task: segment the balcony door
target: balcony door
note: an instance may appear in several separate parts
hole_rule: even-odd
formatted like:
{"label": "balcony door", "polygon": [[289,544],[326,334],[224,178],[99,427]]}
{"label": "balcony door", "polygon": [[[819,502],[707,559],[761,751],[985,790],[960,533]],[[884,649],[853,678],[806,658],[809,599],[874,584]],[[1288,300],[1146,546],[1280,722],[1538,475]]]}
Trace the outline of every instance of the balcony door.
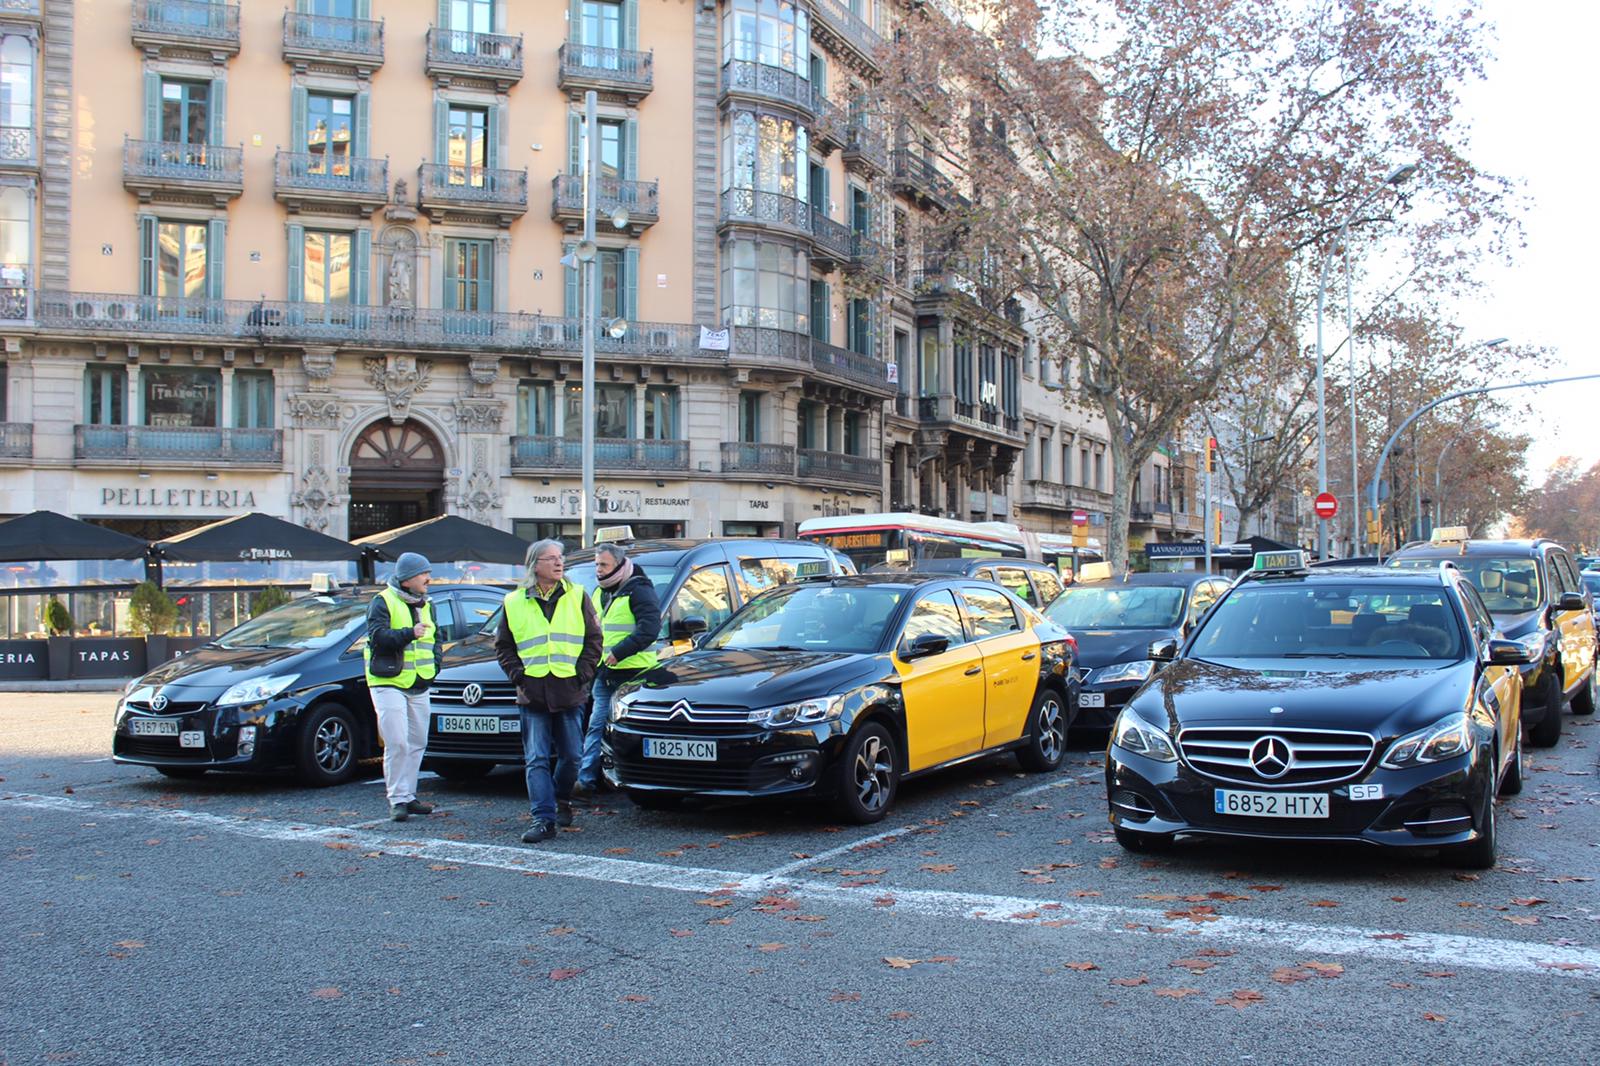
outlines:
{"label": "balcony door", "polygon": [[397,425],[387,419],[370,424],[357,439],[350,454],[349,540],[433,518],[443,513],[445,463],[443,450],[435,435],[413,419]]}
{"label": "balcony door", "polygon": [[580,37],[579,43],[585,46],[584,51],[585,65],[605,69],[617,69],[620,61],[618,50],[623,48],[623,15],[621,3],[604,0],[583,0],[578,30]]}
{"label": "balcony door", "polygon": [[485,186],[485,169],[492,165],[490,157],[489,114],[486,108],[451,106],[448,111],[447,144],[448,181],[452,185]]}

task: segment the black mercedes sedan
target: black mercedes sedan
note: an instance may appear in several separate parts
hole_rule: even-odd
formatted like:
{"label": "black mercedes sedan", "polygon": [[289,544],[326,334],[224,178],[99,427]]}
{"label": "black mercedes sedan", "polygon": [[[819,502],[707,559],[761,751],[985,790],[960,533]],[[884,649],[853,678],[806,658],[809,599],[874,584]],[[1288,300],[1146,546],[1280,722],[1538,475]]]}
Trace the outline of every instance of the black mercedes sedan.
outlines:
{"label": "black mercedes sedan", "polygon": [[[301,597],[238,626],[214,640],[131,681],[115,711],[112,755],[115,762],[153,767],[168,777],[196,777],[210,770],[263,771],[294,769],[307,784],[322,786],[342,783],[354,774],[360,760],[382,753],[374,713],[367,690],[363,659],[366,613],[377,588],[361,588]],[[433,586],[429,590],[440,640],[447,644],[481,628],[499,606],[503,592],[485,585]]]}
{"label": "black mercedes sedan", "polygon": [[601,762],[607,779],[644,807],[672,806],[688,796],[757,797],[804,794],[832,799],[841,816],[859,823],[876,822],[890,809],[900,782],[993,753],[1013,752],[1027,771],[1053,771],[1062,761],[1072,712],[1065,699],[1072,662],[1068,634],[997,585],[965,578],[909,574],[820,578],[777,588],[751,601],[688,654],[673,659],[619,691],[604,737]]}
{"label": "black mercedes sedan", "polygon": [[1223,596],[1181,647],[1169,640],[1150,647],[1151,658],[1171,661],[1134,695],[1114,725],[1105,765],[1108,805],[1117,840],[1132,851],[1164,846],[1181,836],[1356,841],[1388,846],[1444,849],[1463,865],[1487,868],[1496,857],[1495,795],[1521,791],[1520,667],[1533,654],[1524,643],[1503,639],[1476,589],[1450,564],[1430,570],[1358,569],[1311,570],[1299,551],[1258,555],[1255,568]]}

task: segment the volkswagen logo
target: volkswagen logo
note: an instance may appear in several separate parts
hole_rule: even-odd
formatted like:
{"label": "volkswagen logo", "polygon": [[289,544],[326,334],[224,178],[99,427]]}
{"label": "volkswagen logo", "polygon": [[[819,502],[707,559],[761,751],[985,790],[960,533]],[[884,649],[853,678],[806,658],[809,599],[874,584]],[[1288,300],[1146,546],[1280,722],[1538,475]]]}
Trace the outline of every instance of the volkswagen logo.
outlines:
{"label": "volkswagen logo", "polygon": [[169,703],[168,697],[163,694],[157,694],[151,702],[151,709],[157,712],[165,710]]}
{"label": "volkswagen logo", "polygon": [[469,683],[464,687],[462,697],[465,704],[469,706],[475,706],[483,699],[483,690],[481,685],[477,683]]}
{"label": "volkswagen logo", "polygon": [[680,719],[686,721],[692,719],[693,713],[693,709],[687,700],[679,700],[671,709],[668,716],[668,720],[676,720]]}
{"label": "volkswagen logo", "polygon": [[1290,770],[1292,763],[1292,753],[1287,741],[1277,736],[1269,735],[1260,739],[1251,747],[1249,755],[1252,766],[1260,777],[1267,779],[1276,779],[1282,777]]}

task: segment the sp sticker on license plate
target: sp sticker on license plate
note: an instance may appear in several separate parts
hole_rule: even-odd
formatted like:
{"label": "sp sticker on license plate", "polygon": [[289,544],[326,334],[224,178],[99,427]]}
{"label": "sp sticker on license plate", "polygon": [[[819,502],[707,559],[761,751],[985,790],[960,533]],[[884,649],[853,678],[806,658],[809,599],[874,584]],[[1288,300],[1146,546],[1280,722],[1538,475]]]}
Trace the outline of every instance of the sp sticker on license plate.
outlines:
{"label": "sp sticker on license plate", "polygon": [[1349,788],[1349,798],[1354,801],[1380,800],[1384,798],[1384,786],[1380,784],[1351,784]]}

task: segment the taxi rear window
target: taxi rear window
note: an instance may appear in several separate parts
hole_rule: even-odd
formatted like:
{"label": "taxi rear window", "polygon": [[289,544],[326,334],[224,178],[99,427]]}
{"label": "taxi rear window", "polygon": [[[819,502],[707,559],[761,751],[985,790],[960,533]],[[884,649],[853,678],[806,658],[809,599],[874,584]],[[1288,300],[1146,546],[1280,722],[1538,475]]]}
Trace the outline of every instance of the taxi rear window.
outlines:
{"label": "taxi rear window", "polygon": [[1441,586],[1413,586],[1388,583],[1334,585],[1318,584],[1245,584],[1233,590],[1214,610],[1197,636],[1191,654],[1206,659],[1253,658],[1286,658],[1456,660],[1464,654],[1464,636],[1448,592]]}

